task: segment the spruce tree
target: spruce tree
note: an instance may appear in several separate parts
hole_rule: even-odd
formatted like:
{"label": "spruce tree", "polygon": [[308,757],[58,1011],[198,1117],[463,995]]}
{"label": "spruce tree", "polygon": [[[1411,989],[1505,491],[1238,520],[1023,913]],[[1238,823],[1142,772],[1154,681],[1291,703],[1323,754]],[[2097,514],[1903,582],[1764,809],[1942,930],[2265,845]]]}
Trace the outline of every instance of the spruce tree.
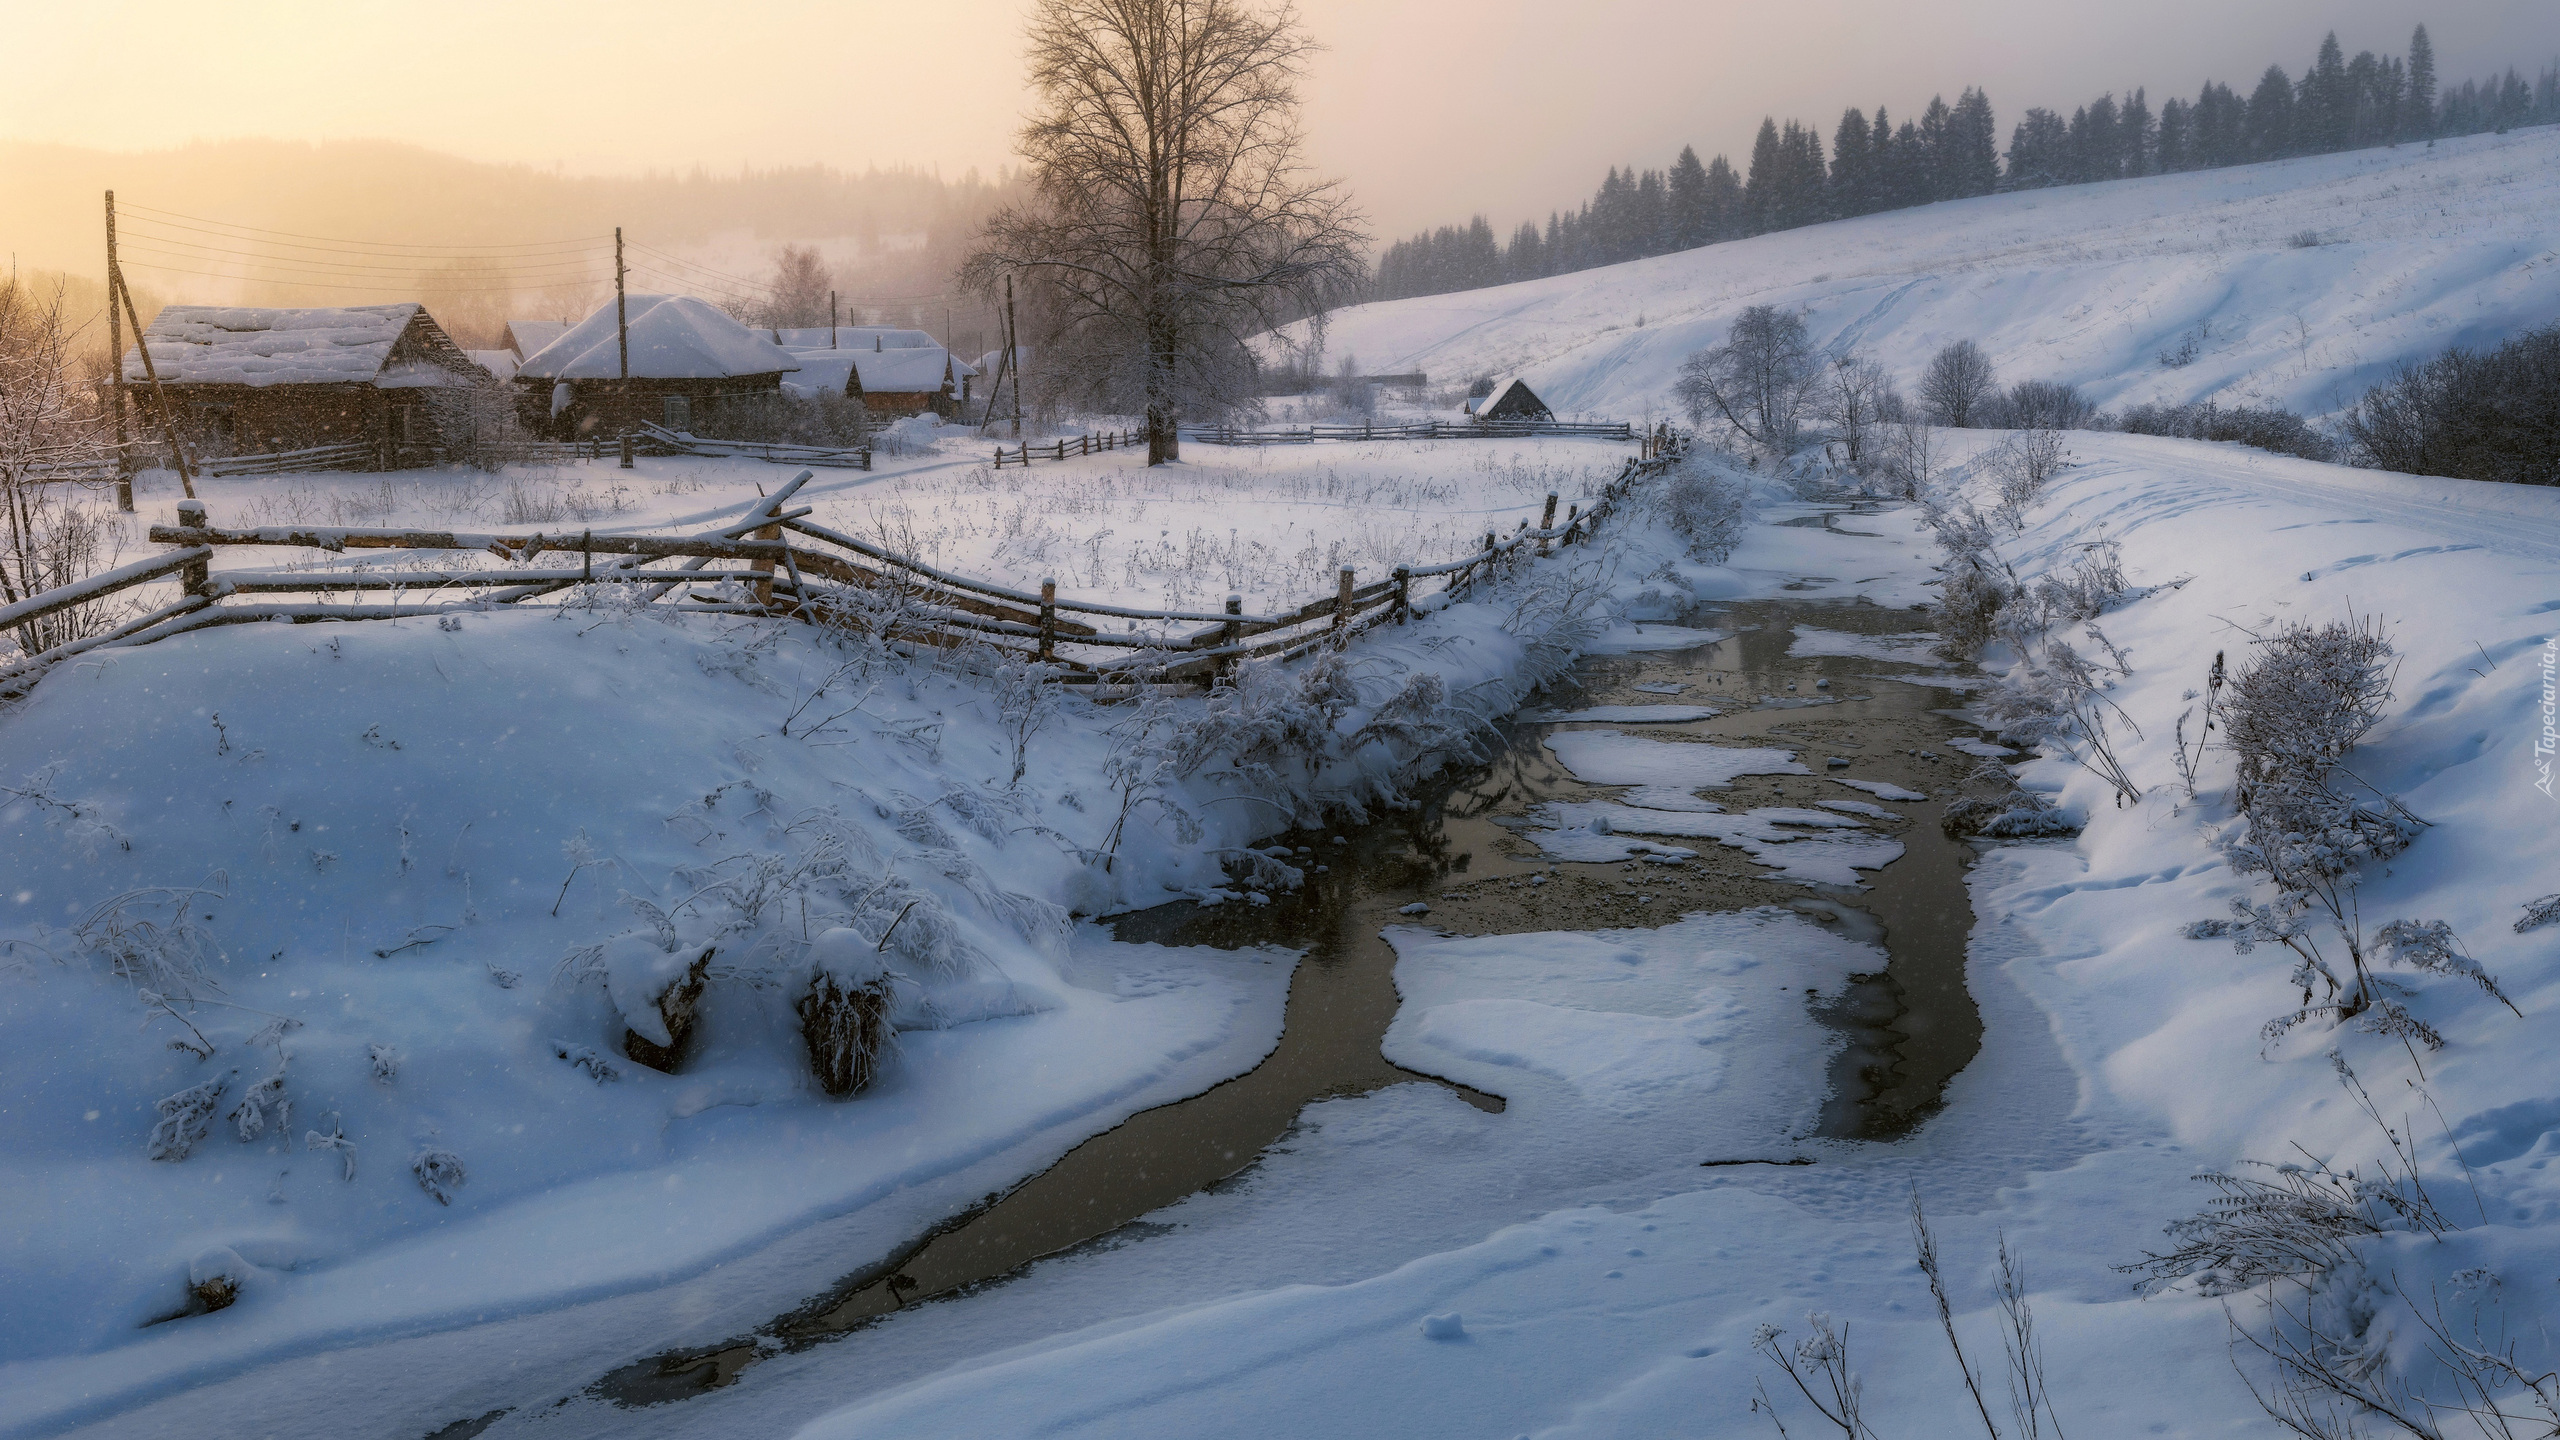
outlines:
{"label": "spruce tree", "polygon": [[1743,225],[1745,234],[1760,234],[1774,228],[1775,193],[1784,183],[1779,131],[1773,117],[1766,117],[1755,138],[1743,191]]}
{"label": "spruce tree", "polygon": [[1951,142],[1953,146],[1953,193],[1960,197],[1992,194],[2000,179],[1996,120],[1986,92],[1969,86],[1955,105],[1951,126]]}
{"label": "spruce tree", "polygon": [[1715,238],[1708,206],[1708,174],[1692,147],[1684,146],[1668,177],[1668,200],[1671,247],[1678,250],[1692,249],[1709,243]]}
{"label": "spruce tree", "polygon": [[2270,65],[2247,103],[2248,157],[2255,160],[2273,159],[2294,153],[2296,146],[2295,123],[2295,88],[2280,65]]}
{"label": "spruce tree", "polygon": [[2437,133],[2437,78],[2432,46],[2425,26],[2422,22],[2413,30],[2407,59],[2406,124],[2405,134],[2412,138],[2428,138]]}
{"label": "spruce tree", "polygon": [[1829,186],[1836,214],[1845,217],[1867,214],[1876,208],[1872,179],[1872,144],[1866,119],[1859,109],[1852,107],[1844,113],[1835,133]]}
{"label": "spruce tree", "polygon": [[1706,175],[1707,212],[1710,238],[1718,241],[1738,238],[1744,234],[1746,212],[1743,183],[1726,156],[1718,154],[1708,167]]}
{"label": "spruce tree", "polygon": [[1923,147],[1920,170],[1925,187],[1922,203],[1954,197],[1949,135],[1953,113],[1941,96],[1934,96],[1923,113],[1918,128]]}
{"label": "spruce tree", "polygon": [[2125,176],[2136,177],[2154,173],[2154,154],[2157,138],[2155,124],[2147,102],[2147,90],[2138,86],[2119,113],[2117,124],[2117,148],[2120,159],[2120,173]]}

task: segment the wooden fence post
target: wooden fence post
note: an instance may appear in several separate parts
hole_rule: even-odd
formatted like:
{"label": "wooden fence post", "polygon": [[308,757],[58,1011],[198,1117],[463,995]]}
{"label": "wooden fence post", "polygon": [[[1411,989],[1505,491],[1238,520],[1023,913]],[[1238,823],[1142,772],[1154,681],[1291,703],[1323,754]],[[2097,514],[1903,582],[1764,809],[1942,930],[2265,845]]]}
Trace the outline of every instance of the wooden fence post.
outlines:
{"label": "wooden fence post", "polygon": [[[759,608],[769,609],[772,603],[774,562],[771,557],[760,557],[751,562],[750,568],[760,577],[754,582],[755,602]],[[782,537],[781,526],[777,523],[761,527],[752,533],[750,538],[761,541],[779,541]]]}
{"label": "wooden fence post", "polygon": [[[1243,636],[1241,620],[1230,619],[1221,626],[1221,647],[1231,650],[1240,645]],[[1233,677],[1240,663],[1237,656],[1230,654],[1219,657],[1215,673],[1223,677]],[[1231,617],[1241,616],[1242,610],[1241,594],[1230,594],[1225,600],[1224,613]]]}
{"label": "wooden fence post", "polygon": [[[1545,498],[1542,516],[1539,527],[1542,532],[1553,529],[1558,496],[1555,492],[1549,492]],[[1544,556],[1550,552],[1549,538],[1542,533],[1539,542],[1539,555]]]}
{"label": "wooden fence post", "polygon": [[1580,508],[1577,501],[1569,507],[1564,543],[1569,544],[1574,543],[1578,538]]}
{"label": "wooden fence post", "polygon": [[1332,628],[1335,633],[1337,646],[1347,643],[1349,626],[1352,616],[1355,576],[1354,567],[1344,566],[1339,570],[1337,599]]}
{"label": "wooden fence post", "polygon": [[1040,592],[1038,654],[1039,661],[1046,662],[1053,660],[1056,634],[1056,583],[1054,578],[1043,579]]}
{"label": "wooden fence post", "polygon": [[[190,562],[180,572],[181,593],[191,596],[204,595],[209,589],[209,559]],[[201,500],[190,499],[179,502],[177,509],[178,524],[182,529],[208,530],[211,525],[205,505]]]}
{"label": "wooden fence post", "polygon": [[1411,611],[1410,598],[1411,571],[1409,567],[1398,565],[1393,572],[1395,588],[1393,601],[1396,623],[1400,626],[1407,623]]}

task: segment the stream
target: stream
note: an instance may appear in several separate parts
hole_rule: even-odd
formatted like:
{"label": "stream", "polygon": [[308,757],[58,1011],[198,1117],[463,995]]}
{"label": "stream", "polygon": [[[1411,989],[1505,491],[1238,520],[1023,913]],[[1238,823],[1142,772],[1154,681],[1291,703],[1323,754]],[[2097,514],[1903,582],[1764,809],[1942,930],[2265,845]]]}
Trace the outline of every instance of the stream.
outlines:
{"label": "stream", "polygon": [[[1281,1042],[1259,1067],[1198,1096],[1142,1113],[1075,1149],[1049,1169],[842,1279],[824,1295],[730,1343],[652,1356],[603,1376],[588,1393],[627,1407],[676,1401],[729,1384],[757,1360],[845,1335],[911,1305],[981,1292],[1045,1256],[1121,1237],[1149,1213],[1246,1171],[1312,1101],[1412,1082],[1446,1085],[1478,1108],[1499,1113],[1502,1100],[1388,1063],[1379,1045],[1397,1010],[1393,950],[1379,935],[1423,903],[1431,925],[1465,936],[1669,924],[1685,913],[1784,906],[1886,949],[1887,966],[1809,1004],[1839,1038],[1816,1134],[1836,1140],[1891,1141],[1935,1112],[1946,1084],[1978,1051],[1983,1025],[1962,973],[1972,917],[1964,876],[1974,850],[1943,835],[1938,816],[1977,759],[1949,745],[1975,728],[1956,718],[1964,680],[1926,655],[1920,615],[1861,602],[1785,600],[1704,605],[1664,637],[1685,647],[1589,657],[1502,728],[1499,752],[1429,784],[1415,807],[1354,828],[1269,837],[1296,850],[1306,884],[1263,905],[1177,903],[1117,918],[1120,940],[1227,947],[1274,944],[1305,950],[1290,987]],[[1784,838],[1769,848],[1775,865],[1715,839],[1555,829],[1553,806],[1668,815],[1606,806],[1632,787],[1586,783],[1559,760],[1549,740],[1575,730],[1615,730],[1657,743],[1785,747],[1811,774],[1739,774],[1708,805]],[[1787,839],[1839,835],[1901,842],[1899,859],[1857,873],[1858,887],[1787,877]],[[1712,717],[1665,723],[1540,719],[1592,708],[1675,705],[1713,709]],[[1566,861],[1540,847],[1541,830],[1585,848],[1633,845],[1630,858]],[[1865,653],[1790,656],[1800,626],[1813,633],[1804,647]]]}

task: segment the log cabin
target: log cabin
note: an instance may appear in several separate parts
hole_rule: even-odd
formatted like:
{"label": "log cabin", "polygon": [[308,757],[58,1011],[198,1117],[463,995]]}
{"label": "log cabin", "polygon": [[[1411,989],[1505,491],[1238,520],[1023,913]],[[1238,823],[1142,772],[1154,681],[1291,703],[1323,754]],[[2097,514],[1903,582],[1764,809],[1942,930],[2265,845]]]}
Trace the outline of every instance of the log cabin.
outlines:
{"label": "log cabin", "polygon": [[122,360],[126,383],[144,389],[134,400],[149,413],[148,378],[156,373],[190,449],[218,455],[284,451],[359,440],[383,445],[386,453],[433,444],[452,415],[468,415],[468,392],[495,379],[466,355],[419,303],[321,308],[165,306]]}
{"label": "log cabin", "polygon": [[715,420],[724,405],[751,405],[780,399],[782,377],[800,369],[798,361],[760,331],[746,327],[710,303],[690,296],[634,295],[626,297],[629,379],[624,384],[616,305],[609,301],[517,367],[519,417],[527,428],[554,438],[579,439],[617,435],[630,425],[644,421],[687,432]]}

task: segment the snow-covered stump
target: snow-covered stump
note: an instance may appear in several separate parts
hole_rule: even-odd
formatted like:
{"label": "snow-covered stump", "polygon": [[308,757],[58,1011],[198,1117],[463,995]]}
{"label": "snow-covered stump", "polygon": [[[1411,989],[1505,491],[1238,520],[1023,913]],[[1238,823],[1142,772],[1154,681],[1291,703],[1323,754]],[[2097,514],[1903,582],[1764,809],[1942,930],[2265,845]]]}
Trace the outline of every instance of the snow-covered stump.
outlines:
{"label": "snow-covered stump", "polygon": [[893,977],[878,946],[848,928],[824,932],[812,946],[813,971],[809,990],[796,1002],[813,1072],[825,1093],[841,1098],[866,1090],[876,1076],[889,1039],[888,1016],[893,1000]]}
{"label": "snow-covered stump", "polygon": [[624,1053],[634,1062],[665,1073],[674,1073],[697,1023],[708,963],[715,950],[708,946],[666,949],[653,937],[632,934],[608,943],[606,954],[607,990],[625,1022]]}

